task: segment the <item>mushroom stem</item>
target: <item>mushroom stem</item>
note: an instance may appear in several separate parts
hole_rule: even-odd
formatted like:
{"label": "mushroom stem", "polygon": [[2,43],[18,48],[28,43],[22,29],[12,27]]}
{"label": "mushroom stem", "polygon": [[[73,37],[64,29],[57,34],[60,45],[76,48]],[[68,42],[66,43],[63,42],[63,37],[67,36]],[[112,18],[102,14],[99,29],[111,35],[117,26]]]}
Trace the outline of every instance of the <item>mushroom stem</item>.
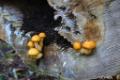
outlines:
{"label": "mushroom stem", "polygon": [[44,38],[40,38],[42,39],[40,40],[39,44],[43,49],[43,44]]}
{"label": "mushroom stem", "polygon": [[36,42],[33,44],[35,44],[35,48],[36,48],[40,51],[42,51],[42,46],[38,44],[40,43]]}

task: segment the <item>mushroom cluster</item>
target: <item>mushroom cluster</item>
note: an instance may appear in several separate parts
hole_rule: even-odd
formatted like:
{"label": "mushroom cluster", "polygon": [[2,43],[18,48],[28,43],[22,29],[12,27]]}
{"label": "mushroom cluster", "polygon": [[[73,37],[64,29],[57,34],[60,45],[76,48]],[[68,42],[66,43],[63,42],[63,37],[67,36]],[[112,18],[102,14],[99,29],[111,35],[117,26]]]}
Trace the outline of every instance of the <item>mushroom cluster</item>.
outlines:
{"label": "mushroom cluster", "polygon": [[96,42],[92,40],[87,40],[82,42],[78,41],[75,41],[73,44],[73,48],[77,51],[78,51],[82,54],[86,55],[90,55],[92,52],[92,50],[96,48]]}
{"label": "mushroom cluster", "polygon": [[31,40],[28,41],[27,45],[29,49],[28,52],[28,56],[33,59],[38,59],[42,57],[43,56],[42,52],[44,37],[45,39],[46,35],[44,32],[41,32],[41,33],[33,35],[31,39]]}

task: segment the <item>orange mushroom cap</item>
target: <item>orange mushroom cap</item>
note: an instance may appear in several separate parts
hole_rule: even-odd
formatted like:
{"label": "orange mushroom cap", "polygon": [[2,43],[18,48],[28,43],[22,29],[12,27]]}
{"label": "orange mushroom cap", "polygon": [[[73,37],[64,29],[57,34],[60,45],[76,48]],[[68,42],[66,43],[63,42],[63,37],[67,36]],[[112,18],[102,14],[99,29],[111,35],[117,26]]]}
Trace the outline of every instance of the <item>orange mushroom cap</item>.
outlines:
{"label": "orange mushroom cap", "polygon": [[40,41],[40,37],[37,35],[33,35],[31,39],[33,42],[39,42]]}
{"label": "orange mushroom cap", "polygon": [[76,50],[80,50],[81,49],[81,45],[80,41],[77,41],[73,43],[73,48]]}
{"label": "orange mushroom cap", "polygon": [[83,41],[82,47],[89,49],[97,48],[96,47],[96,42],[92,40],[88,40],[84,42]]}
{"label": "orange mushroom cap", "polygon": [[30,57],[34,56],[33,57],[38,55],[40,53],[38,49],[34,48],[30,48],[28,51],[28,56],[32,56]]}
{"label": "orange mushroom cap", "polygon": [[34,42],[30,41],[28,41],[27,45],[29,48],[33,48],[34,46]]}
{"label": "orange mushroom cap", "polygon": [[47,35],[43,32],[39,33],[39,35],[40,38],[45,38],[46,36]]}
{"label": "orange mushroom cap", "polygon": [[87,55],[91,55],[92,54],[92,50],[91,49],[81,48],[80,53],[80,54]]}

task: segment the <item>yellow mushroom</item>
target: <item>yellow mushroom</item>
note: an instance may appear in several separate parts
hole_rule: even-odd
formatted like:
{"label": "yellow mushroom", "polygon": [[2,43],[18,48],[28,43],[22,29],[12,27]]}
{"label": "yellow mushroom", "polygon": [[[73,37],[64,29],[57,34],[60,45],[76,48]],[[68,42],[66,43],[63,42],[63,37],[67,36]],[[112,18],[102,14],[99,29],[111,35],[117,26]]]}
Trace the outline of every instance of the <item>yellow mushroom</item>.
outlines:
{"label": "yellow mushroom", "polygon": [[79,41],[75,41],[73,44],[73,48],[76,50],[80,50],[81,48],[81,42]]}
{"label": "yellow mushroom", "polygon": [[47,35],[43,32],[39,33],[39,35],[40,38],[45,38],[46,36]]}
{"label": "yellow mushroom", "polygon": [[40,53],[38,49],[34,48],[30,48],[28,51],[28,56],[31,58],[36,58],[39,54]]}
{"label": "yellow mushroom", "polygon": [[40,37],[37,35],[33,35],[31,39],[33,42],[39,42],[40,41]]}
{"label": "yellow mushroom", "polygon": [[32,41],[28,41],[27,45],[29,48],[33,48],[34,46],[34,42]]}
{"label": "yellow mushroom", "polygon": [[43,55],[44,54],[40,53],[36,56],[36,59],[40,59]]}
{"label": "yellow mushroom", "polygon": [[40,39],[39,35],[33,35],[31,39],[34,43],[35,47],[36,48],[41,51],[42,48],[41,47],[39,44],[40,41],[41,43],[41,37]]}
{"label": "yellow mushroom", "polygon": [[96,42],[92,40],[88,40],[84,42],[83,41],[82,47],[89,49],[93,49],[96,48]]}
{"label": "yellow mushroom", "polygon": [[81,48],[80,50],[80,54],[87,55],[88,55],[92,54],[92,50],[91,49]]}
{"label": "yellow mushroom", "polygon": [[40,39],[41,37],[41,41],[39,43],[40,46],[43,47],[43,43],[44,39],[46,36],[47,35],[43,32],[42,32],[40,33],[39,34]]}

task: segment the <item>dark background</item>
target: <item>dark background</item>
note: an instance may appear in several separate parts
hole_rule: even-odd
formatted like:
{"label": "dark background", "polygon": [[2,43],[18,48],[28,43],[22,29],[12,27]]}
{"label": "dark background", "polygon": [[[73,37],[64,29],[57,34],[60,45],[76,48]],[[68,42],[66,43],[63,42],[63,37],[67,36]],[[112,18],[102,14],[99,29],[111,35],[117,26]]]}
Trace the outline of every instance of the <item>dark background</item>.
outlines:
{"label": "dark background", "polygon": [[59,19],[55,21],[53,18],[55,10],[52,7],[51,8],[47,2],[47,0],[0,0],[0,2],[2,5],[5,4],[12,5],[20,9],[24,15],[24,23],[21,29],[24,30],[26,31],[24,32],[35,31],[37,33],[42,32],[44,32],[48,35],[47,36],[44,43],[46,45],[48,45],[55,42],[56,43],[62,47],[67,48],[71,46],[71,44],[61,36],[55,31],[54,30],[55,27],[60,26],[61,19],[59,17]]}

